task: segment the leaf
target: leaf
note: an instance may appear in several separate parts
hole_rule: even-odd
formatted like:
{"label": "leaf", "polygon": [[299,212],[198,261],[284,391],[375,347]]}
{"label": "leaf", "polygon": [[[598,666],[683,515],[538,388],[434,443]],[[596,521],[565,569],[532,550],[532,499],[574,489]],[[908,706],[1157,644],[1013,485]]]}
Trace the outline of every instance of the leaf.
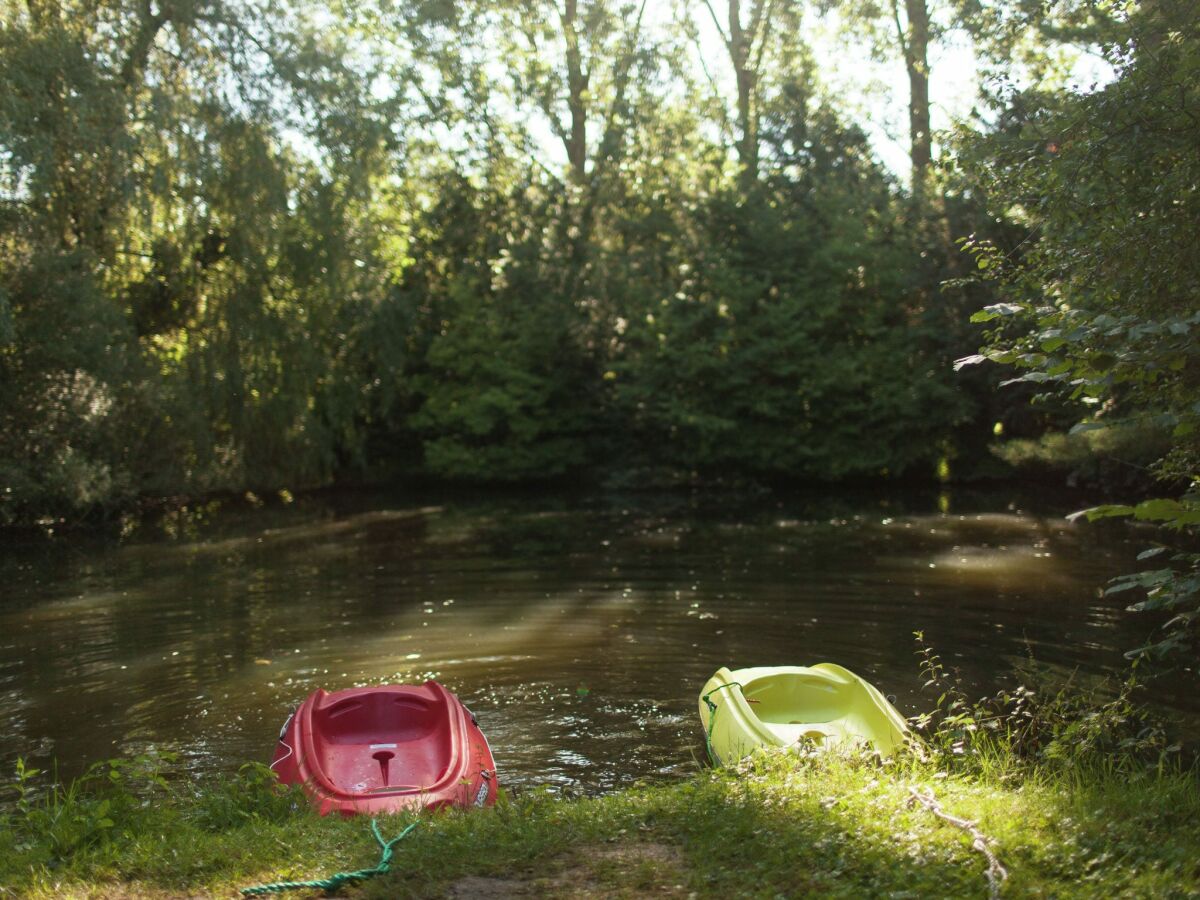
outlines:
{"label": "leaf", "polygon": [[970,321],[975,323],[991,321],[996,318],[1016,315],[1025,311],[1025,307],[1017,304],[1007,303],[999,303],[984,307],[984,309],[973,314]]}
{"label": "leaf", "polygon": [[1148,549],[1138,554],[1136,558],[1139,562],[1159,555],[1166,552],[1167,548],[1161,546]]}
{"label": "leaf", "polygon": [[1042,383],[1061,380],[1061,378],[1042,371],[1032,371],[1026,373],[1019,377],[1001,382],[1001,386],[1005,386],[1017,383]]}
{"label": "leaf", "polygon": [[1090,508],[1081,512],[1089,521],[1093,521],[1104,518],[1116,517],[1132,515],[1134,512],[1134,506],[1110,504]]}
{"label": "leaf", "polygon": [[953,364],[954,371],[958,371],[967,366],[977,365],[988,360],[987,356],[979,354],[973,354],[955,360]]}
{"label": "leaf", "polygon": [[1135,518],[1144,521],[1161,521],[1177,527],[1192,524],[1200,524],[1200,508],[1190,508],[1175,500],[1162,498],[1144,501],[1138,504],[1134,511]]}
{"label": "leaf", "polygon": [[1110,586],[1103,591],[1103,595],[1107,597],[1139,587],[1140,585],[1132,581]]}
{"label": "leaf", "polygon": [[1103,430],[1108,427],[1102,423],[1088,422],[1080,422],[1073,426],[1068,433],[1072,435],[1082,433],[1099,430]]}

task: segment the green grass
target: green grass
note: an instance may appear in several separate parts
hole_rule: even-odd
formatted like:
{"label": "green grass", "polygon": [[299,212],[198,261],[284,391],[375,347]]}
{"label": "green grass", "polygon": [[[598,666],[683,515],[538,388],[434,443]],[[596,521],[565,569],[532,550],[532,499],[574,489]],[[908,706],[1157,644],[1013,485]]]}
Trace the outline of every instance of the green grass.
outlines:
{"label": "green grass", "polygon": [[[538,791],[503,800],[492,810],[424,815],[418,828],[397,848],[391,873],[350,893],[364,897],[435,897],[468,888],[537,896],[640,896],[759,897],[792,896],[987,897],[984,856],[970,847],[970,837],[911,801],[909,787],[932,788],[944,811],[976,821],[1009,873],[1002,896],[1105,897],[1179,897],[1200,895],[1200,786],[1193,773],[1140,769],[1101,760],[1052,769],[991,764],[968,775],[939,772],[933,763],[911,760],[882,766],[866,759],[782,754],[755,756],[733,771],[703,771],[682,782],[633,788],[597,799],[565,800]],[[320,819],[290,797],[271,792],[257,770],[248,770],[237,784],[184,794],[169,786],[151,786],[157,795],[114,803],[93,815],[105,796],[133,797],[124,784],[88,785],[69,799],[72,814],[95,827],[51,837],[45,799],[25,802],[0,834],[0,895],[38,897],[231,896],[237,887],[274,879],[303,880],[376,864],[379,855],[365,820]],[[408,819],[383,820],[384,835],[398,833]]]}

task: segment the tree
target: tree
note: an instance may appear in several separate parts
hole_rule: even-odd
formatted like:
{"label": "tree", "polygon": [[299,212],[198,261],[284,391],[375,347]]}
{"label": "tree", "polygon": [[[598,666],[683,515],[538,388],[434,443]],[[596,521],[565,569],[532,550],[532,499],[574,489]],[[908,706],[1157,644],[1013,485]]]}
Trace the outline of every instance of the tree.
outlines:
{"label": "tree", "polygon": [[[520,4],[514,9],[501,5],[503,22],[510,14],[528,46],[513,49],[520,66],[520,88],[532,93],[553,132],[563,144],[571,177],[577,185],[586,185],[588,177],[619,158],[627,113],[627,97],[632,71],[642,51],[642,24],[647,3],[617,5],[603,0],[586,0],[581,12],[579,0],[561,0],[561,4]],[[598,128],[600,139],[589,141],[589,127],[593,122]],[[559,111],[565,105],[565,118]]]}
{"label": "tree", "polygon": [[909,83],[909,101],[908,105],[912,191],[915,205],[923,206],[932,157],[932,134],[929,85],[930,73],[928,48],[931,36],[931,20],[926,0],[905,0],[905,15],[902,21],[897,0],[891,0],[896,36],[904,61]]}
{"label": "tree", "polygon": [[671,243],[673,267],[679,274],[670,293],[650,294],[651,303],[628,310],[610,366],[615,401],[640,445],[653,451],[650,462],[700,474],[729,473],[759,477],[823,480],[891,474],[932,466],[960,409],[954,388],[937,375],[926,324],[911,303],[912,253],[887,176],[871,161],[862,132],[845,126],[798,78],[763,106],[763,162],[770,165],[748,196],[736,181],[714,192],[702,203],[678,211]]}
{"label": "tree", "polygon": [[[331,391],[330,385],[355,376],[354,317],[343,316],[381,269],[362,265],[379,247],[359,228],[391,136],[388,103],[372,98],[349,66],[342,32],[318,25],[315,8],[229,7],[207,1],[115,4],[7,3],[0,40],[0,177],[4,185],[0,221],[0,385],[0,468],[5,474],[4,517],[36,509],[62,515],[115,505],[140,493],[315,481],[334,465],[333,441],[346,440],[361,409],[340,404],[360,393]],[[304,136],[304,151],[285,134]]]}
{"label": "tree", "polygon": [[[966,159],[994,208],[1019,216],[1030,232],[1022,251],[1011,255],[982,240],[967,243],[981,270],[1002,284],[1005,300],[976,313],[973,320],[991,325],[988,344],[960,366],[991,360],[1023,370],[1013,381],[1064,392],[1086,410],[1076,430],[1110,427],[1122,421],[1169,428],[1175,444],[1154,469],[1176,497],[1096,510],[1092,516],[1130,514],[1186,532],[1200,526],[1200,452],[1195,437],[1200,420],[1200,259],[1190,251],[1200,230],[1200,201],[1194,188],[1200,177],[1200,82],[1193,76],[1200,66],[1200,39],[1188,3],[1169,1],[1143,7],[1131,15],[1122,34],[1104,48],[1117,77],[1095,92],[1029,93],[1012,98],[1012,108],[1022,110],[998,132],[968,138]],[[1116,588],[1150,587],[1149,598],[1138,607],[1170,609],[1172,632],[1152,646],[1162,651],[1194,640],[1192,626],[1200,613],[1200,557],[1179,552],[1177,570],[1160,570],[1121,581]]]}
{"label": "tree", "polygon": [[569,247],[547,243],[543,236],[563,210],[563,185],[518,179],[509,182],[497,171],[482,188],[460,173],[446,172],[439,180],[439,202],[418,221],[412,248],[413,259],[395,301],[414,309],[414,358],[404,374],[416,400],[406,424],[420,436],[426,470],[441,477],[472,481],[525,481],[558,476],[580,467],[589,457],[589,429],[595,422],[595,381],[589,381],[589,359],[581,352],[577,336],[578,311],[555,293]]}
{"label": "tree", "polygon": [[[734,74],[736,135],[735,146],[741,182],[745,188],[757,180],[759,172],[759,135],[768,52],[775,40],[782,39],[784,53],[799,46],[800,5],[786,0],[751,0],[745,13],[741,0],[726,0],[724,15],[719,14],[712,0],[703,0],[704,6],[725,49]],[[708,70],[701,50],[701,64],[715,90],[716,82]]]}

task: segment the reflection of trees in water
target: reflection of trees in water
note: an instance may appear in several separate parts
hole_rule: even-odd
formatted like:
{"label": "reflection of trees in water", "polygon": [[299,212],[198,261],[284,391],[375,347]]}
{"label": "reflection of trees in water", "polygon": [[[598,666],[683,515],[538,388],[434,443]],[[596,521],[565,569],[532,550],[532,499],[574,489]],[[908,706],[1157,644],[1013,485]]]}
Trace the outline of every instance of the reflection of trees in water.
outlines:
{"label": "reflection of trees in water", "polygon": [[902,706],[920,705],[912,632],[920,627],[949,665],[961,667],[968,684],[990,689],[1029,641],[1038,657],[1055,665],[1102,670],[1130,643],[1128,626],[1093,591],[1127,560],[1125,546],[1053,519],[1007,514],[952,516],[913,514],[913,499],[872,497],[856,507],[845,498],[728,503],[677,497],[460,502],[422,511],[361,509],[251,528],[252,517],[205,543],[94,547],[74,556],[33,554],[0,623],[8,639],[0,651],[4,756],[24,752],[47,736],[67,771],[132,739],[180,742],[204,754],[195,766],[225,766],[266,751],[288,706],[316,686],[435,674],[466,697],[510,749],[514,776],[535,780],[540,765],[596,788],[633,772],[646,775],[688,759],[697,687],[719,666],[840,661],[900,697]]}

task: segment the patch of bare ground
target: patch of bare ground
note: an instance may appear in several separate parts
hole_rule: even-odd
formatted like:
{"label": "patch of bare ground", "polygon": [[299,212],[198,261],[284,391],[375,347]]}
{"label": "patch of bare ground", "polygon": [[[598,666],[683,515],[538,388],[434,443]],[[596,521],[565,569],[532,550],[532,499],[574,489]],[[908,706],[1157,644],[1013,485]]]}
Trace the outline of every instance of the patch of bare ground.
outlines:
{"label": "patch of bare ground", "polygon": [[516,879],[469,876],[457,880],[450,885],[445,894],[446,900],[506,900],[514,898],[537,896],[533,882]]}
{"label": "patch of bare ground", "polygon": [[554,873],[523,878],[489,878],[473,876],[460,879],[450,885],[446,893],[447,900],[507,900],[511,898],[601,898],[605,900],[645,897],[686,897],[688,893],[685,884],[682,854],[676,846],[654,843],[583,846],[550,866]]}

